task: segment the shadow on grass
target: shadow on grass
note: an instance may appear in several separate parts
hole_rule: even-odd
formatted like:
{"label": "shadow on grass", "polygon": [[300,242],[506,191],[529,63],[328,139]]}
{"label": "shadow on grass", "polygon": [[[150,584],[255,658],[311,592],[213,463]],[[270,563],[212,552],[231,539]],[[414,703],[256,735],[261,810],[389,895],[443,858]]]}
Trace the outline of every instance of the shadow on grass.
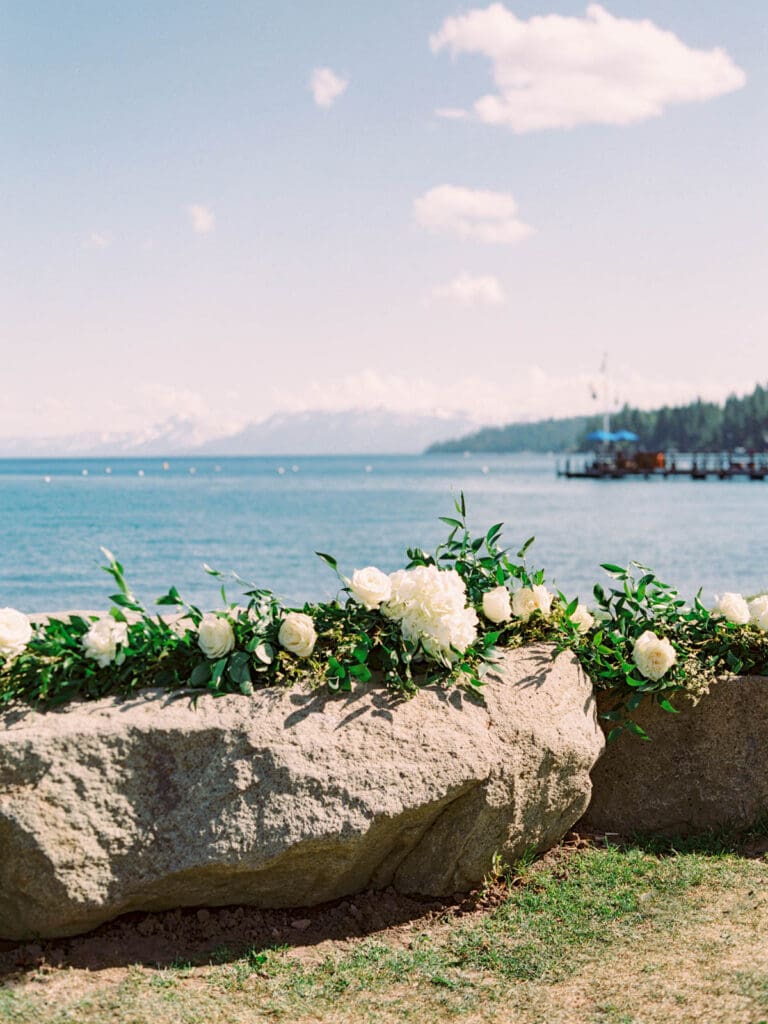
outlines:
{"label": "shadow on grass", "polygon": [[[565,921],[569,914],[592,914],[595,900],[604,901],[598,919],[631,912],[633,905],[632,887],[641,883],[637,871],[654,872],[652,866],[639,864],[637,854],[659,859],[691,857],[708,860],[729,857],[759,858],[768,852],[768,814],[749,829],[726,828],[719,831],[684,837],[572,833],[561,844],[531,864],[529,858],[504,880],[501,874],[490,887],[449,901],[402,896],[391,890],[368,892],[319,907],[269,911],[243,906],[181,909],[156,913],[135,912],[121,917],[86,934],[70,938],[0,945],[0,980],[21,977],[47,967],[70,967],[94,971],[137,964],[159,968],[231,963],[245,956],[252,958],[274,949],[293,951],[307,959],[312,948],[329,941],[343,950],[356,947],[360,940],[379,935],[388,946],[405,948],[413,941],[460,924],[463,917],[470,933],[478,932],[480,945],[485,941],[486,924],[492,917],[512,930],[505,942],[517,933],[523,906],[528,906],[539,928],[552,927],[548,914]],[[583,923],[579,923],[575,933],[583,934]]]}
{"label": "shadow on grass", "polygon": [[454,900],[440,900],[400,895],[391,890],[362,893],[347,899],[314,907],[283,910],[261,910],[248,906],[185,908],[160,912],[135,912],[126,914],[87,933],[75,937],[18,942],[0,942],[0,979],[39,970],[41,966],[66,967],[94,970],[138,964],[161,967],[223,963],[263,950],[314,947],[326,941],[341,943],[363,939],[387,930],[388,938],[397,941],[398,928],[411,935],[414,929],[433,927],[443,916],[456,917],[475,911],[487,897],[479,891]]}

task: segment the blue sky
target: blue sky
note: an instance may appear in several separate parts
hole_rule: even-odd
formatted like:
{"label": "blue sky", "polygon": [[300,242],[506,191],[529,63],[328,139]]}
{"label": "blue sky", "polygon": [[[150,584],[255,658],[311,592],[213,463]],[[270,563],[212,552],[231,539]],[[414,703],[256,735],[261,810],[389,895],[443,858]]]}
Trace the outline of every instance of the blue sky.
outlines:
{"label": "blue sky", "polygon": [[[141,428],[175,414],[197,417],[203,434],[215,434],[279,410],[383,405],[401,411],[466,411],[480,421],[496,422],[589,410],[589,383],[608,352],[611,398],[646,405],[748,389],[766,373],[766,238],[768,9],[761,3],[611,1],[588,15],[586,2],[459,4],[426,0],[371,5],[351,2],[13,2],[0,3],[0,177],[3,235],[0,282],[3,384],[0,431],[5,437]],[[331,70],[339,92],[319,106],[309,85],[314,71]]]}

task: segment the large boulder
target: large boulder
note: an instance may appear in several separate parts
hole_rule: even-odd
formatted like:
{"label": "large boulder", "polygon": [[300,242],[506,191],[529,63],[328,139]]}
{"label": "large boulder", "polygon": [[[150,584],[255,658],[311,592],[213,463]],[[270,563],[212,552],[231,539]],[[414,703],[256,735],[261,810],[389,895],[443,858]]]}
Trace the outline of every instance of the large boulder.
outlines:
{"label": "large boulder", "polygon": [[460,689],[427,688],[408,701],[394,702],[383,689],[365,688],[336,699],[317,689],[263,690],[250,697],[218,697],[148,691],[128,700],[108,699],[40,712],[16,707],[0,716],[0,937],[13,940],[81,933],[127,911],[241,903],[273,908],[308,906],[371,888],[393,887],[403,893],[439,896],[475,887],[489,870],[495,851],[507,860],[555,844],[585,810],[590,796],[590,771],[604,746],[590,683],[569,654],[552,660],[552,648],[536,647],[507,653],[478,699]]}
{"label": "large boulder", "polygon": [[[593,796],[583,823],[587,828],[624,834],[639,832],[673,835],[691,834],[733,825],[751,825],[768,812],[768,677],[723,677],[695,707],[685,696],[672,699],[680,714],[667,713],[654,705],[640,708],[633,716],[652,738],[649,743],[625,734],[609,746],[593,771]],[[608,710],[616,701],[602,693],[598,695],[598,710]]]}

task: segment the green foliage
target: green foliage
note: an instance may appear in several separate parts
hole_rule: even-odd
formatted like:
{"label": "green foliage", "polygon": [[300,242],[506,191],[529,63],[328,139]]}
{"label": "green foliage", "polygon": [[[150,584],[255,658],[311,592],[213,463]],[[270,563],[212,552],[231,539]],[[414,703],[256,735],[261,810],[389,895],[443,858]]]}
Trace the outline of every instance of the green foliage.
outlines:
{"label": "green foliage", "polygon": [[[474,537],[468,526],[464,494],[456,500],[454,515],[441,517],[449,532],[433,554],[414,547],[407,550],[407,569],[428,566],[456,572],[465,586],[467,604],[477,611],[477,637],[463,649],[436,650],[409,632],[385,608],[368,608],[358,601],[332,554],[317,553],[341,580],[339,600],[305,605],[301,612],[311,618],[317,638],[309,657],[298,657],[280,644],[280,629],[289,611],[273,593],[232,574],[244,593],[239,603],[228,601],[223,573],[204,565],[204,570],[221,582],[222,609],[213,613],[230,639],[210,658],[201,647],[198,631],[204,614],[171,587],[156,603],[177,611],[171,620],[151,614],[128,585],[123,567],[106,548],[104,570],[116,585],[109,614],[121,629],[118,654],[102,666],[90,655],[84,640],[98,618],[75,615],[41,624],[20,656],[0,661],[0,706],[16,701],[53,705],[76,699],[96,699],[109,694],[128,695],[143,687],[188,688],[218,695],[233,693],[249,695],[257,688],[309,679],[337,694],[371,683],[384,685],[396,696],[409,697],[421,686],[458,684],[478,692],[503,650],[535,642],[551,643],[556,653],[570,648],[598,688],[614,692],[617,701],[604,717],[613,723],[611,738],[623,732],[646,737],[632,716],[643,701],[651,700],[673,714],[675,694],[685,691],[696,699],[723,673],[768,673],[768,634],[754,625],[737,626],[709,612],[698,597],[689,607],[676,591],[644,566],[603,564],[613,584],[594,587],[595,621],[588,629],[575,618],[578,602],[558,593],[545,615],[539,609],[526,618],[514,614],[499,624],[483,617],[483,595],[500,587],[510,593],[544,585],[545,573],[528,565],[531,537],[513,554],[501,544],[502,524],[498,523]],[[645,677],[633,658],[634,643],[647,630],[671,643],[676,659],[659,680]]]}
{"label": "green foliage", "polygon": [[[646,733],[631,717],[645,699],[653,700],[671,714],[677,711],[670,699],[675,692],[684,691],[696,699],[706,692],[716,676],[728,673],[768,673],[768,635],[754,625],[738,626],[708,611],[697,596],[692,606],[688,606],[675,589],[658,579],[653,571],[635,562],[626,569],[607,562],[602,567],[615,582],[613,587],[594,586],[597,625],[584,636],[571,636],[569,643],[597,688],[615,691],[618,702],[604,717],[617,723],[608,735],[611,740],[625,730],[645,739]],[[632,658],[634,643],[647,630],[670,641],[678,659],[658,681],[642,675]]]}

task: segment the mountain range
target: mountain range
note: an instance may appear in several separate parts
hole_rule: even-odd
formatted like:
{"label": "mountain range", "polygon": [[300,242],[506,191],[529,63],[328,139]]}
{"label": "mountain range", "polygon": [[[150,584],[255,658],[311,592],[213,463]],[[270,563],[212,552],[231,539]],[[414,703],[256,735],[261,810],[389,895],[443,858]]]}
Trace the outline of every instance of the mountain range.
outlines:
{"label": "mountain range", "polygon": [[128,432],[89,432],[49,438],[0,438],[0,457],[45,457],[231,455],[409,454],[420,452],[432,444],[467,433],[477,427],[476,423],[463,416],[406,415],[379,408],[370,410],[354,409],[334,412],[318,411],[276,414],[261,422],[249,423],[236,432],[217,436],[211,428],[190,417],[173,417],[141,431]]}

